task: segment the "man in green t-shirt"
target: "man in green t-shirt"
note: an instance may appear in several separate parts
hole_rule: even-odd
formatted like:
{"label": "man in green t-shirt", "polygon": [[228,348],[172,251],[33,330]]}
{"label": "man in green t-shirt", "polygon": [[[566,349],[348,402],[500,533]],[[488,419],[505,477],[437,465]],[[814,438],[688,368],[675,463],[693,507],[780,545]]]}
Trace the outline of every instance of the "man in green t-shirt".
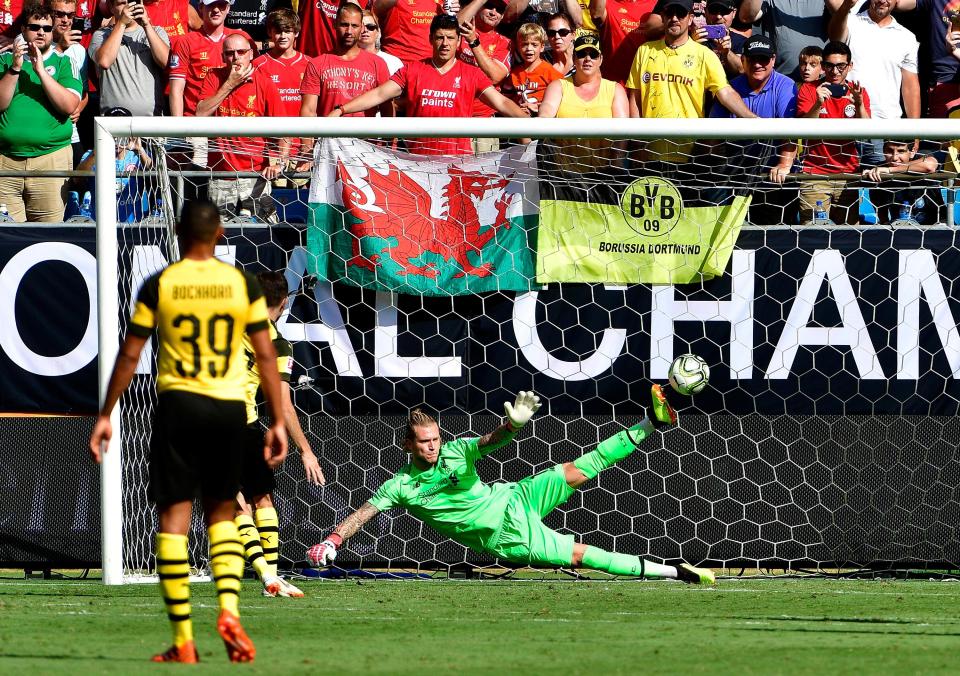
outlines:
{"label": "man in green t-shirt", "polygon": [[0,201],[15,221],[56,222],[63,219],[65,178],[34,178],[29,175],[34,171],[72,170],[71,116],[81,105],[82,86],[69,58],[56,52],[52,44],[54,22],[52,9],[33,0],[25,5],[20,17],[21,34],[14,43],[11,51],[0,55],[0,170],[22,172],[21,176],[0,178]]}
{"label": "man in green t-shirt", "polygon": [[601,442],[596,449],[571,462],[563,463],[515,483],[486,484],[479,478],[474,464],[485,455],[509,443],[540,407],[540,400],[531,392],[519,392],[514,404],[504,403],[507,420],[497,429],[483,437],[458,439],[441,444],[439,427],[434,419],[418,409],[411,412],[404,447],[411,455],[411,462],[382,484],[370,500],[334,528],[326,539],[307,550],[307,559],[315,566],[329,565],[336,557],[337,548],[379,512],[401,506],[442,534],[474,550],[524,565],[585,567],[625,576],[671,578],[698,584],[711,584],[716,580],[712,571],[685,564],[673,566],[654,563],[634,555],[610,552],[575,542],[573,535],[557,533],[543,524],[541,520],[603,469],[628,456],[659,425],[676,425],[677,416],[657,384],[651,387],[654,416]]}

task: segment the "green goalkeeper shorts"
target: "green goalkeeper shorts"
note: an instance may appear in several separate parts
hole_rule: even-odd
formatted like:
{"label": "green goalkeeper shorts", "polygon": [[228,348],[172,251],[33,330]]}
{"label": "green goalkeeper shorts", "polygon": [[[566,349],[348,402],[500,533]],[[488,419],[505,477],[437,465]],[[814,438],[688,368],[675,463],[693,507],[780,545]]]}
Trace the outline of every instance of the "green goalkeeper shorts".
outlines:
{"label": "green goalkeeper shorts", "polygon": [[574,491],[566,482],[563,466],[557,465],[552,468],[517,482],[514,494],[508,503],[500,536],[490,551],[498,557],[523,565],[537,565],[570,566],[573,557],[574,535],[558,533],[542,524],[542,518],[568,499]]}

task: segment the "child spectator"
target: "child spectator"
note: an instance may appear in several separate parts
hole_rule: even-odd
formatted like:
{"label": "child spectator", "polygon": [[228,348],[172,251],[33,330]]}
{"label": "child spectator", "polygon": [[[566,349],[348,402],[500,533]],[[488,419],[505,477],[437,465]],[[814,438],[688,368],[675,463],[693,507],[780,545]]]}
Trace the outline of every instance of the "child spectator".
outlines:
{"label": "child spectator", "polygon": [[[797,93],[797,117],[836,119],[871,118],[870,99],[868,91],[858,83],[846,78],[853,65],[850,49],[844,42],[830,41],[823,49],[823,64],[826,76],[822,83],[803,83]],[[805,181],[800,194],[802,223],[812,220],[818,204],[838,223],[854,223],[857,216],[856,202],[858,194],[856,190],[846,189],[846,181],[829,179]],[[860,163],[855,141],[822,141],[810,140],[807,145],[803,160],[803,173],[827,176],[857,171]]]}
{"label": "child spectator", "polygon": [[504,93],[514,100],[520,107],[529,111],[531,116],[536,117],[547,86],[555,80],[561,79],[562,75],[550,64],[542,59],[546,41],[546,33],[542,27],[533,23],[526,23],[518,29],[515,40],[516,50],[520,57],[520,62],[513,66],[508,83],[503,86]]}
{"label": "child spectator", "polygon": [[823,72],[822,59],[823,51],[821,47],[815,45],[811,45],[802,49],[799,54],[798,79],[800,83],[819,83],[823,78]]}
{"label": "child spectator", "polygon": [[912,141],[898,140],[886,140],[883,144],[884,161],[881,165],[863,172],[864,180],[881,183],[884,188],[870,188],[870,198],[877,210],[879,224],[890,224],[906,216],[923,225],[935,224],[941,221],[940,214],[943,204],[939,186],[932,188],[897,180],[893,176],[907,173],[914,174],[928,174],[938,171],[939,163],[933,155],[917,156],[914,150]]}

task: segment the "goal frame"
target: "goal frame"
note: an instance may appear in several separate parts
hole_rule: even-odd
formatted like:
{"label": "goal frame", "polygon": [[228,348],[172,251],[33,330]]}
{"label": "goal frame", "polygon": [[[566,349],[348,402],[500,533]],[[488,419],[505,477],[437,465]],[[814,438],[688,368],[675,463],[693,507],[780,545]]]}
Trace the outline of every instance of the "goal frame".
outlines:
{"label": "goal frame", "polygon": [[[960,139],[960,121],[954,120],[712,119],[609,119],[598,125],[595,120],[574,119],[446,118],[295,118],[97,117],[95,123],[95,149],[98,157],[114,157],[116,137],[216,137],[220,136],[384,138],[437,137],[561,138],[650,140],[657,139],[775,140],[788,138],[849,139]],[[100,208],[96,215],[97,297],[99,349],[98,362],[98,398],[102,403],[120,343],[117,216],[115,209]],[[103,455],[101,478],[102,565],[104,585],[125,584],[123,561],[123,452],[120,403],[111,412],[113,435],[110,452]],[[96,199],[99,205],[115,204],[117,172],[114,161],[97,164],[95,182]]]}

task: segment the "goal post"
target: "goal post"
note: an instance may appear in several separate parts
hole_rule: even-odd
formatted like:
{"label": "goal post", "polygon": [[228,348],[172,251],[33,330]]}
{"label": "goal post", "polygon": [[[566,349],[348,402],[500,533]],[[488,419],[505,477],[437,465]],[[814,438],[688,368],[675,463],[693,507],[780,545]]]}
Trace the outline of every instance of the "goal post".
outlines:
{"label": "goal post", "polygon": [[[691,284],[577,277],[561,266],[516,271],[513,287],[498,277],[494,286],[465,286],[453,296],[444,291],[472,276],[464,270],[431,284],[437,263],[416,262],[393,288],[364,276],[371,260],[346,260],[342,249],[321,252],[346,283],[318,277],[318,253],[303,225],[230,224],[224,257],[257,270],[282,265],[295,297],[278,324],[297,349],[293,386],[305,431],[329,474],[327,489],[307,487],[293,452],[280,477],[278,499],[285,561],[300,564],[303,550],[403,463],[393,431],[403,423],[402,409],[423,404],[439,415],[446,434],[478,434],[496,422],[504,395],[514,389],[536,388],[558,408],[534,422],[518,450],[490,459],[488,479],[512,480],[575,456],[638,415],[646,382],[665,379],[668,358],[683,346],[710,352],[716,389],[683,404],[689,424],[641,456],[602,475],[598,486],[574,497],[549,524],[608,548],[669,560],[688,558],[717,565],[960,562],[960,553],[936,540],[958,498],[937,496],[936,509],[914,496],[907,504],[893,492],[903,471],[924,471],[908,488],[939,493],[958,461],[943,459],[960,437],[949,421],[959,397],[960,339],[956,338],[957,299],[951,298],[955,232],[949,228],[914,228],[905,239],[894,229],[788,224],[759,228],[738,225],[718,274],[700,274]],[[346,173],[328,174],[369,196],[380,190],[350,173],[350,139],[469,138],[589,140],[579,160],[602,148],[614,164],[631,159],[636,141],[657,142],[897,139],[947,143],[960,137],[956,120],[736,120],[369,118],[112,118],[96,120],[96,156],[113,157],[118,137],[177,139],[196,137],[309,137],[338,140],[336,155]],[[150,511],[145,502],[144,451],[152,402],[146,364],[140,389],[113,412],[114,438],[101,468],[104,583],[121,584],[150,570]],[[97,210],[99,396],[102,401],[138,278],[167,259],[171,234],[145,222],[120,223],[113,208]],[[359,536],[340,556],[344,562],[450,568],[490,563],[402,516],[388,514],[374,524],[381,543]],[[486,183],[471,193],[460,179],[459,191],[421,185],[435,212],[454,198],[482,221],[498,213],[509,221],[498,236],[515,236],[532,212],[516,205],[536,199],[497,183],[496,176],[530,160],[518,153],[499,164],[482,164]],[[98,162],[95,182],[98,205],[116,204],[118,176],[114,162]],[[405,155],[387,175],[408,193],[420,191],[403,173],[414,170],[418,158]],[[458,264],[470,263],[482,283],[500,265],[464,252]],[[947,194],[944,222],[953,224],[953,175],[937,175]],[[708,149],[702,159],[708,177],[723,176],[726,158],[711,160]],[[305,188],[283,206],[301,218],[308,209]],[[818,316],[822,286],[836,302],[830,317]],[[538,258],[564,254],[562,232]],[[421,300],[401,279],[425,278]],[[748,197],[754,183],[741,183],[722,187]],[[894,452],[899,443],[924,456],[919,460]],[[858,277],[843,270],[847,257],[863,268]],[[586,205],[571,218],[596,224]],[[837,368],[839,386],[826,386],[826,370]],[[889,285],[883,295],[868,286],[872,277]],[[603,183],[603,173],[586,178],[580,188]],[[702,218],[730,218],[718,205]],[[780,335],[767,337],[760,326],[768,320]],[[702,178],[697,199],[709,202],[708,187]],[[670,178],[684,193],[684,173]],[[541,184],[539,200],[557,186]]]}

